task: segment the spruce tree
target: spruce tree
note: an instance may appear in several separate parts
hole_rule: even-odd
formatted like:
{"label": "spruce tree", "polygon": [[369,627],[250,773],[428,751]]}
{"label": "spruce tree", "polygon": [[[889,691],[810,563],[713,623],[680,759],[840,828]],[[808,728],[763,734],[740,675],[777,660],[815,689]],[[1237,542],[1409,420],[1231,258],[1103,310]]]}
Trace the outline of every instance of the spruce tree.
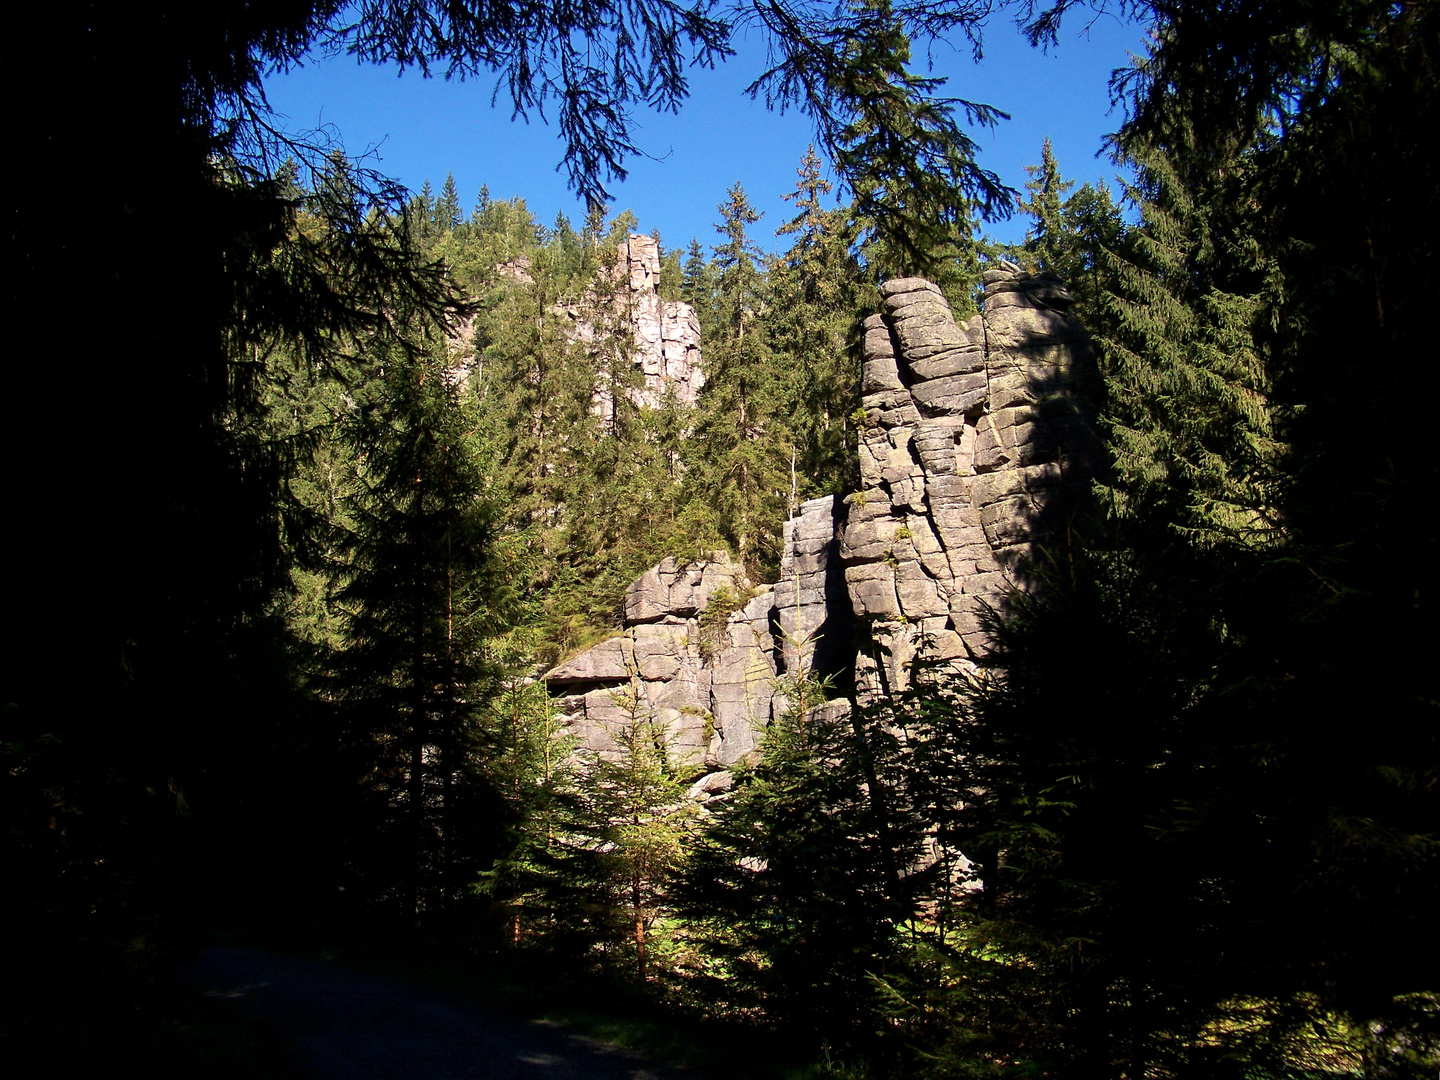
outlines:
{"label": "spruce tree", "polygon": [[345,540],[344,584],[337,597],[345,612],[345,650],[336,660],[334,694],[342,701],[342,746],[368,799],[369,828],[353,836],[350,858],[358,883],[385,910],[407,922],[442,915],[463,897],[494,844],[493,794],[485,772],[476,711],[488,691],[484,643],[504,628],[508,586],[491,556],[495,514],[473,445],[475,419],[472,401],[446,375],[443,349],[416,356],[390,350],[376,357],[383,391],[353,425],[359,488],[348,513],[355,525]]}
{"label": "spruce tree", "polygon": [[572,827],[576,767],[574,739],[566,735],[543,683],[513,674],[513,670],[529,661],[530,648],[500,658],[512,669],[485,705],[478,722],[487,759],[487,775],[503,808],[503,832],[494,864],[480,874],[478,885],[494,906],[503,939],[513,946],[550,935],[567,905],[563,834]]}
{"label": "spruce tree", "polygon": [[787,397],[785,380],[767,338],[765,319],[768,298],[765,279],[758,264],[760,257],[746,230],[760,218],[737,183],[719,208],[722,220],[715,228],[725,241],[713,249],[715,298],[709,330],[703,339],[706,373],[690,467],[691,490],[707,492],[702,507],[712,515],[714,524],[753,574],[772,572],[779,560],[779,528],[789,496],[792,438],[784,408]]}
{"label": "spruce tree", "polygon": [[714,270],[697,238],[692,239],[687,249],[684,263],[680,299],[690,304],[695,310],[702,330],[712,323],[712,306],[714,302]]}
{"label": "spruce tree", "polygon": [[1141,225],[1129,233],[1124,254],[1102,253],[1110,291],[1104,296],[1100,348],[1108,395],[1107,423],[1115,473],[1109,490],[1125,512],[1159,521],[1201,543],[1263,544],[1277,537],[1276,468],[1280,453],[1270,399],[1272,384],[1257,326],[1266,292],[1276,287],[1273,264],[1247,256],[1246,245],[1255,225],[1234,213],[1234,194],[1250,167],[1242,160],[1224,180],[1186,179],[1191,166],[1174,152],[1136,142],[1129,149],[1140,180],[1128,193],[1140,205]]}
{"label": "spruce tree", "polygon": [[801,161],[796,190],[785,197],[797,209],[797,215],[777,230],[777,236],[793,237],[791,247],[774,261],[766,278],[773,298],[767,313],[767,329],[774,350],[788,376],[785,412],[790,418],[800,499],[816,492],[850,490],[856,469],[849,419],[859,402],[859,385],[853,338],[862,304],[862,271],[850,251],[850,234],[841,208],[825,208],[821,202],[831,189],[812,146]]}
{"label": "spruce tree", "polygon": [[865,29],[848,40],[842,95],[848,107],[848,121],[827,133],[826,146],[853,199],[851,214],[864,264],[877,280],[919,274],[939,284],[959,316],[972,308],[971,294],[979,274],[972,232],[976,212],[985,217],[1009,217],[1015,194],[975,163],[976,144],[954,122],[957,109],[972,123],[989,128],[1006,115],[988,105],[940,96],[945,80],[916,75],[911,69],[911,42],[890,0],[854,4]]}
{"label": "spruce tree", "polygon": [[572,839],[575,868],[591,875],[591,886],[602,913],[601,926],[633,961],[635,976],[643,982],[651,972],[654,948],[650,932],[671,880],[680,869],[695,819],[695,806],[686,798],[687,774],[694,767],[672,760],[667,745],[667,735],[656,719],[637,674],[627,685],[612,691],[613,717],[607,729],[615,748],[587,755],[579,782],[580,804]]}
{"label": "spruce tree", "polygon": [[1032,178],[1026,185],[1030,198],[1019,203],[1019,209],[1030,216],[1032,223],[1019,250],[1007,252],[996,249],[992,257],[1006,257],[1039,271],[1055,274],[1064,281],[1076,300],[1074,312],[1091,331],[1102,332],[1107,325],[1099,300],[1105,278],[1102,261],[1117,252],[1123,230],[1120,212],[1103,180],[1096,186],[1087,183],[1067,198],[1063,197],[1075,184],[1063,178],[1048,138],[1043,142],[1041,164],[1026,167]]}
{"label": "spruce tree", "polygon": [[435,202],[432,213],[435,227],[440,234],[444,235],[448,234],[463,222],[458,190],[452,173],[447,173],[441,192]]}
{"label": "spruce tree", "polygon": [[871,716],[823,703],[827,688],[799,676],[783,685],[789,708],[766,730],[758,763],[738,771],[734,792],[715,811],[692,858],[681,895],[681,913],[695,923],[701,947],[719,963],[725,982],[715,992],[729,996],[734,1008],[762,1006],[767,1014],[839,1051],[865,1042],[878,1016],[874,980],[899,954],[898,926],[912,915],[910,890],[901,873],[918,856],[917,820],[903,812],[902,750],[894,732]]}
{"label": "spruce tree", "polygon": [[[1403,1076],[1435,1061],[1433,939],[1420,912],[1438,894],[1430,853],[1435,761],[1432,709],[1413,642],[1428,638],[1430,576],[1422,569],[1391,590],[1377,567],[1395,564],[1391,536],[1412,554],[1431,545],[1434,500],[1394,498],[1434,473],[1399,434],[1415,427],[1388,414],[1410,381],[1418,322],[1391,314],[1434,279],[1426,252],[1433,216],[1393,217],[1389,200],[1367,201],[1361,220],[1344,210],[1360,187],[1429,167],[1418,127],[1373,123],[1393,92],[1434,97],[1433,48],[1433,12],[1415,9],[1301,4],[1238,9],[1182,5],[1168,11],[1129,87],[1138,95],[1120,147],[1137,166],[1140,224],[1101,256],[1100,340],[1113,473],[1103,481],[1110,528],[1047,595],[1018,602],[996,633],[994,688],[977,711],[974,790],[987,793],[974,843],[1001,838],[1007,848],[985,934],[1024,944],[1025,967],[1046,973],[1036,1048],[1080,1075],[1216,1075],[1226,1067],[1283,1073],[1330,1054],[1327,1068]],[[1364,625],[1367,655],[1386,656],[1386,677],[1356,679],[1325,642]],[[1391,444],[1358,469],[1344,433],[1384,413]],[[1368,394],[1358,394],[1343,373],[1347,345],[1379,356]],[[1339,509],[1364,504],[1398,515],[1381,528],[1372,514]],[[1396,242],[1396,220],[1410,221],[1419,238]]]}
{"label": "spruce tree", "polygon": [[1032,178],[1024,185],[1031,198],[1020,202],[1018,209],[1031,215],[1034,224],[1027,230],[1025,248],[1036,262],[1038,269],[1056,274],[1068,280],[1071,275],[1071,255],[1064,218],[1065,193],[1074,186],[1074,181],[1063,181],[1049,140],[1047,136],[1043,141],[1041,163],[1037,166],[1026,166],[1026,171]]}

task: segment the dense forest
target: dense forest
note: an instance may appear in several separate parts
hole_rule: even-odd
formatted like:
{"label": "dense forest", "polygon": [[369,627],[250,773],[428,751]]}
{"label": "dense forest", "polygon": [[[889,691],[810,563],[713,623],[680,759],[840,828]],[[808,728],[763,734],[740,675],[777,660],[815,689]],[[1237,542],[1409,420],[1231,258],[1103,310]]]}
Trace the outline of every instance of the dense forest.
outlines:
{"label": "dense forest", "polygon": [[[176,945],[234,926],[274,935],[398,938],[627,985],[679,1011],[778,1032],[831,1076],[1411,1077],[1440,1068],[1440,722],[1432,667],[1438,478],[1425,433],[1440,183],[1429,146],[1440,84],[1440,6],[1423,0],[924,2],[506,5],[278,0],[186,6],[159,0],[120,13],[83,5],[21,14],[7,71],[18,154],[9,184],[11,565],[1,691],[7,921],[17,937],[0,1030],[53,1055],[89,1023],[114,1036],[150,1016]],[[1092,340],[1103,459],[1078,538],[987,623],[993,646],[981,665],[838,711],[818,704],[847,690],[791,671],[788,704],[723,799],[698,807],[641,698],[615,694],[615,753],[586,753],[560,722],[538,673],[615,631],[626,585],[654,563],[728,553],[756,582],[776,579],[785,521],[806,498],[856,490],[863,325],[891,277],[929,277],[961,320],[981,303],[981,274],[1000,260],[1065,281]],[[774,61],[754,92],[814,119],[773,256],[760,253],[757,216],[738,184],[717,210],[713,237],[656,238],[660,297],[690,304],[699,325],[703,388],[647,397],[622,299],[633,214],[608,212],[632,144],[631,109],[674,107],[744,28],[767,35]],[[518,113],[550,106],[587,219],[536,222],[522,200],[400,189],[334,150],[275,128],[259,78],[320,48],[450,76],[492,76]],[[997,117],[917,73],[911,50],[1019,21],[1037,47],[1057,47],[1060,23],[1110,9],[1147,20],[1152,44],[1111,86],[1127,117],[1111,151],[1134,179],[1121,191],[1067,182],[1047,143],[1021,193],[979,168],[968,131]],[[1024,244],[989,241],[984,223],[1014,211],[1027,216]]]}

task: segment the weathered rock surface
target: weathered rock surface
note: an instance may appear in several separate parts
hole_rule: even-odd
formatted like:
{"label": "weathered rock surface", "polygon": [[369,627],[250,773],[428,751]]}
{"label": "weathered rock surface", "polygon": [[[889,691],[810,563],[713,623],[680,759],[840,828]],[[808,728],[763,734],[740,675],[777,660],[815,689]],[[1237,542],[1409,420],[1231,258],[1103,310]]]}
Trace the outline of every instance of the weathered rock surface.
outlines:
{"label": "weathered rock surface", "polygon": [[[585,746],[600,752],[614,748],[608,733],[629,716],[617,704],[628,694],[665,730],[675,757],[711,771],[691,791],[698,798],[716,797],[728,787],[722,771],[753,754],[767,724],[787,707],[781,680],[796,672],[826,676],[839,691],[858,700],[904,689],[917,656],[960,670],[976,664],[987,648],[983,612],[1004,609],[1013,590],[1037,587],[1039,566],[1062,557],[1084,509],[1099,446],[1089,402],[1094,368],[1082,327],[1067,314],[1070,296],[1055,278],[1026,276],[1011,263],[986,271],[983,313],[958,326],[937,287],[921,279],[899,279],[882,286],[882,309],[865,323],[860,488],[841,504],[831,497],[811,500],[785,525],[780,580],[758,588],[722,553],[689,567],[668,559],[631,584],[625,598],[625,630],[545,675]],[[718,617],[705,615],[717,595],[740,605]]]}
{"label": "weathered rock surface", "polygon": [[862,649],[857,665],[857,688],[862,695],[904,689],[917,653],[961,666],[978,660],[987,646],[981,616],[986,607],[1003,610],[1010,590],[1034,587],[1038,549],[1068,543],[1074,518],[1083,508],[1098,445],[1088,402],[1092,364],[1082,327],[1065,313],[1071,299],[1057,279],[1027,276],[1011,263],[985,272],[983,313],[958,326],[937,287],[922,279],[897,279],[882,286],[882,311],[866,320],[864,405],[868,421],[860,446],[861,484],[843,531],[841,551],[854,614],[868,623],[869,649]]}
{"label": "weathered rock surface", "polygon": [[[634,338],[629,358],[642,377],[642,384],[627,392],[634,404],[641,407],[658,408],[671,392],[680,405],[694,405],[705,381],[700,348],[700,326],[693,306],[685,302],[660,299],[660,253],[655,238],[632,233],[618,248],[609,289],[592,291],[585,301],[566,303],[560,310],[571,319],[570,339],[587,343],[597,338],[597,292],[613,296],[613,309],[604,315],[629,329]],[[475,371],[474,319],[467,316],[447,338],[451,358],[446,376],[454,383],[464,382]],[[496,267],[496,274],[522,285],[535,284],[528,259],[521,257],[505,261]],[[612,406],[603,392],[596,390],[594,412],[607,418]]]}
{"label": "weathered rock surface", "polygon": [[727,590],[738,595],[751,588],[751,583],[740,567],[728,561],[728,557],[723,552],[714,554],[711,560],[688,566],[679,566],[673,558],[668,558],[637,579],[626,591],[624,615],[627,624],[654,622],[669,618],[687,618],[696,616],[706,608],[710,597],[718,591]]}
{"label": "weathered rock surface", "polygon": [[628,278],[628,312],[637,347],[634,361],[644,375],[644,389],[638,392],[637,404],[651,408],[661,405],[667,390],[673,390],[679,404],[693,405],[704,382],[700,348],[700,325],[693,307],[683,301],[662,300],[659,295],[660,259],[657,241],[652,237],[632,233],[621,247],[618,271]]}
{"label": "weathered rock surface", "polygon": [[[623,631],[559,665],[543,676],[584,748],[603,753],[616,748],[612,735],[634,719],[649,720],[665,733],[675,764],[719,771],[745,758],[756,748],[758,733],[771,721],[777,676],[774,640],[770,632],[770,589],[756,589],[743,569],[720,552],[709,560],[684,567],[669,558],[634,582],[627,592]],[[716,618],[701,620],[715,597],[728,598],[727,611]]]}
{"label": "weathered rock surface", "polygon": [[[655,238],[632,233],[618,247],[618,258],[613,269],[614,309],[607,315],[629,328],[634,340],[629,358],[642,376],[642,384],[627,391],[630,400],[639,407],[658,408],[671,393],[679,405],[694,405],[705,382],[701,360],[699,320],[692,306],[686,302],[665,300],[659,296],[660,254]],[[566,310],[574,321],[572,336],[579,341],[590,341],[596,338],[594,302],[569,305]],[[608,417],[613,407],[604,391],[597,391],[594,410],[603,417]]]}

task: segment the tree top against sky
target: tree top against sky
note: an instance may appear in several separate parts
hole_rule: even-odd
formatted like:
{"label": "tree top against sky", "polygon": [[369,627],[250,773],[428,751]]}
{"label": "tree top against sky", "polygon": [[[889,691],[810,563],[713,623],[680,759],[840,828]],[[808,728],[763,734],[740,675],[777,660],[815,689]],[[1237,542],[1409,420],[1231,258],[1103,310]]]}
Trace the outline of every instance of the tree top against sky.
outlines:
{"label": "tree top against sky", "polygon": [[[561,40],[549,5],[518,5],[466,13],[454,4],[432,19],[424,2],[401,6],[365,3],[338,15],[302,56],[286,56],[263,85],[271,104],[294,125],[331,128],[354,151],[372,150],[380,171],[416,188],[453,171],[465,197],[485,183],[493,193],[528,197],[543,220],[559,208],[580,217],[585,198],[613,195],[617,207],[632,206],[673,245],[709,232],[708,210],[733,182],[742,181],[775,226],[782,220],[781,196],[807,143],[838,136],[874,89],[842,82],[841,68],[862,40],[876,41],[887,27],[907,32],[913,73],[948,80],[928,91],[932,100],[992,105],[1014,117],[993,131],[959,111],[953,128],[977,143],[970,172],[957,177],[973,199],[1000,207],[999,186],[1019,187],[1045,136],[1055,141],[1062,166],[1083,179],[1108,178],[1114,170],[1095,156],[1121,117],[1109,110],[1107,79],[1143,42],[1141,28],[1114,15],[1071,21],[1074,32],[1048,53],[1029,47],[1011,23],[1024,10],[986,2],[866,4],[770,3],[618,6],[607,2],[582,5],[568,14],[590,30]],[[453,80],[448,87],[396,75],[409,71]],[[626,14],[641,18],[641,32],[624,32]],[[501,21],[492,29],[476,22],[498,11]],[[657,13],[649,38],[644,23],[652,7]],[[974,60],[983,39],[986,59]]]}

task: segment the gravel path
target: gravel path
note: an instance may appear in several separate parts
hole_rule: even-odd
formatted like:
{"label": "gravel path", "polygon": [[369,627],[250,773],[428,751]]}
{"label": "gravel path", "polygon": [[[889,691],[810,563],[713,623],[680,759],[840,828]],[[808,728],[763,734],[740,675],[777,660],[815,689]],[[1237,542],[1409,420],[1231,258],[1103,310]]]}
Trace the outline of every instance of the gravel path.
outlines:
{"label": "gravel path", "polygon": [[545,1022],[517,1019],[462,994],[437,989],[400,978],[356,970],[340,964],[233,947],[207,948],[181,975],[211,996],[236,1000],[251,1014],[267,1022],[294,1057],[297,1075],[321,1080],[610,1080],[681,1080],[689,1075],[648,1063],[634,1055]]}

